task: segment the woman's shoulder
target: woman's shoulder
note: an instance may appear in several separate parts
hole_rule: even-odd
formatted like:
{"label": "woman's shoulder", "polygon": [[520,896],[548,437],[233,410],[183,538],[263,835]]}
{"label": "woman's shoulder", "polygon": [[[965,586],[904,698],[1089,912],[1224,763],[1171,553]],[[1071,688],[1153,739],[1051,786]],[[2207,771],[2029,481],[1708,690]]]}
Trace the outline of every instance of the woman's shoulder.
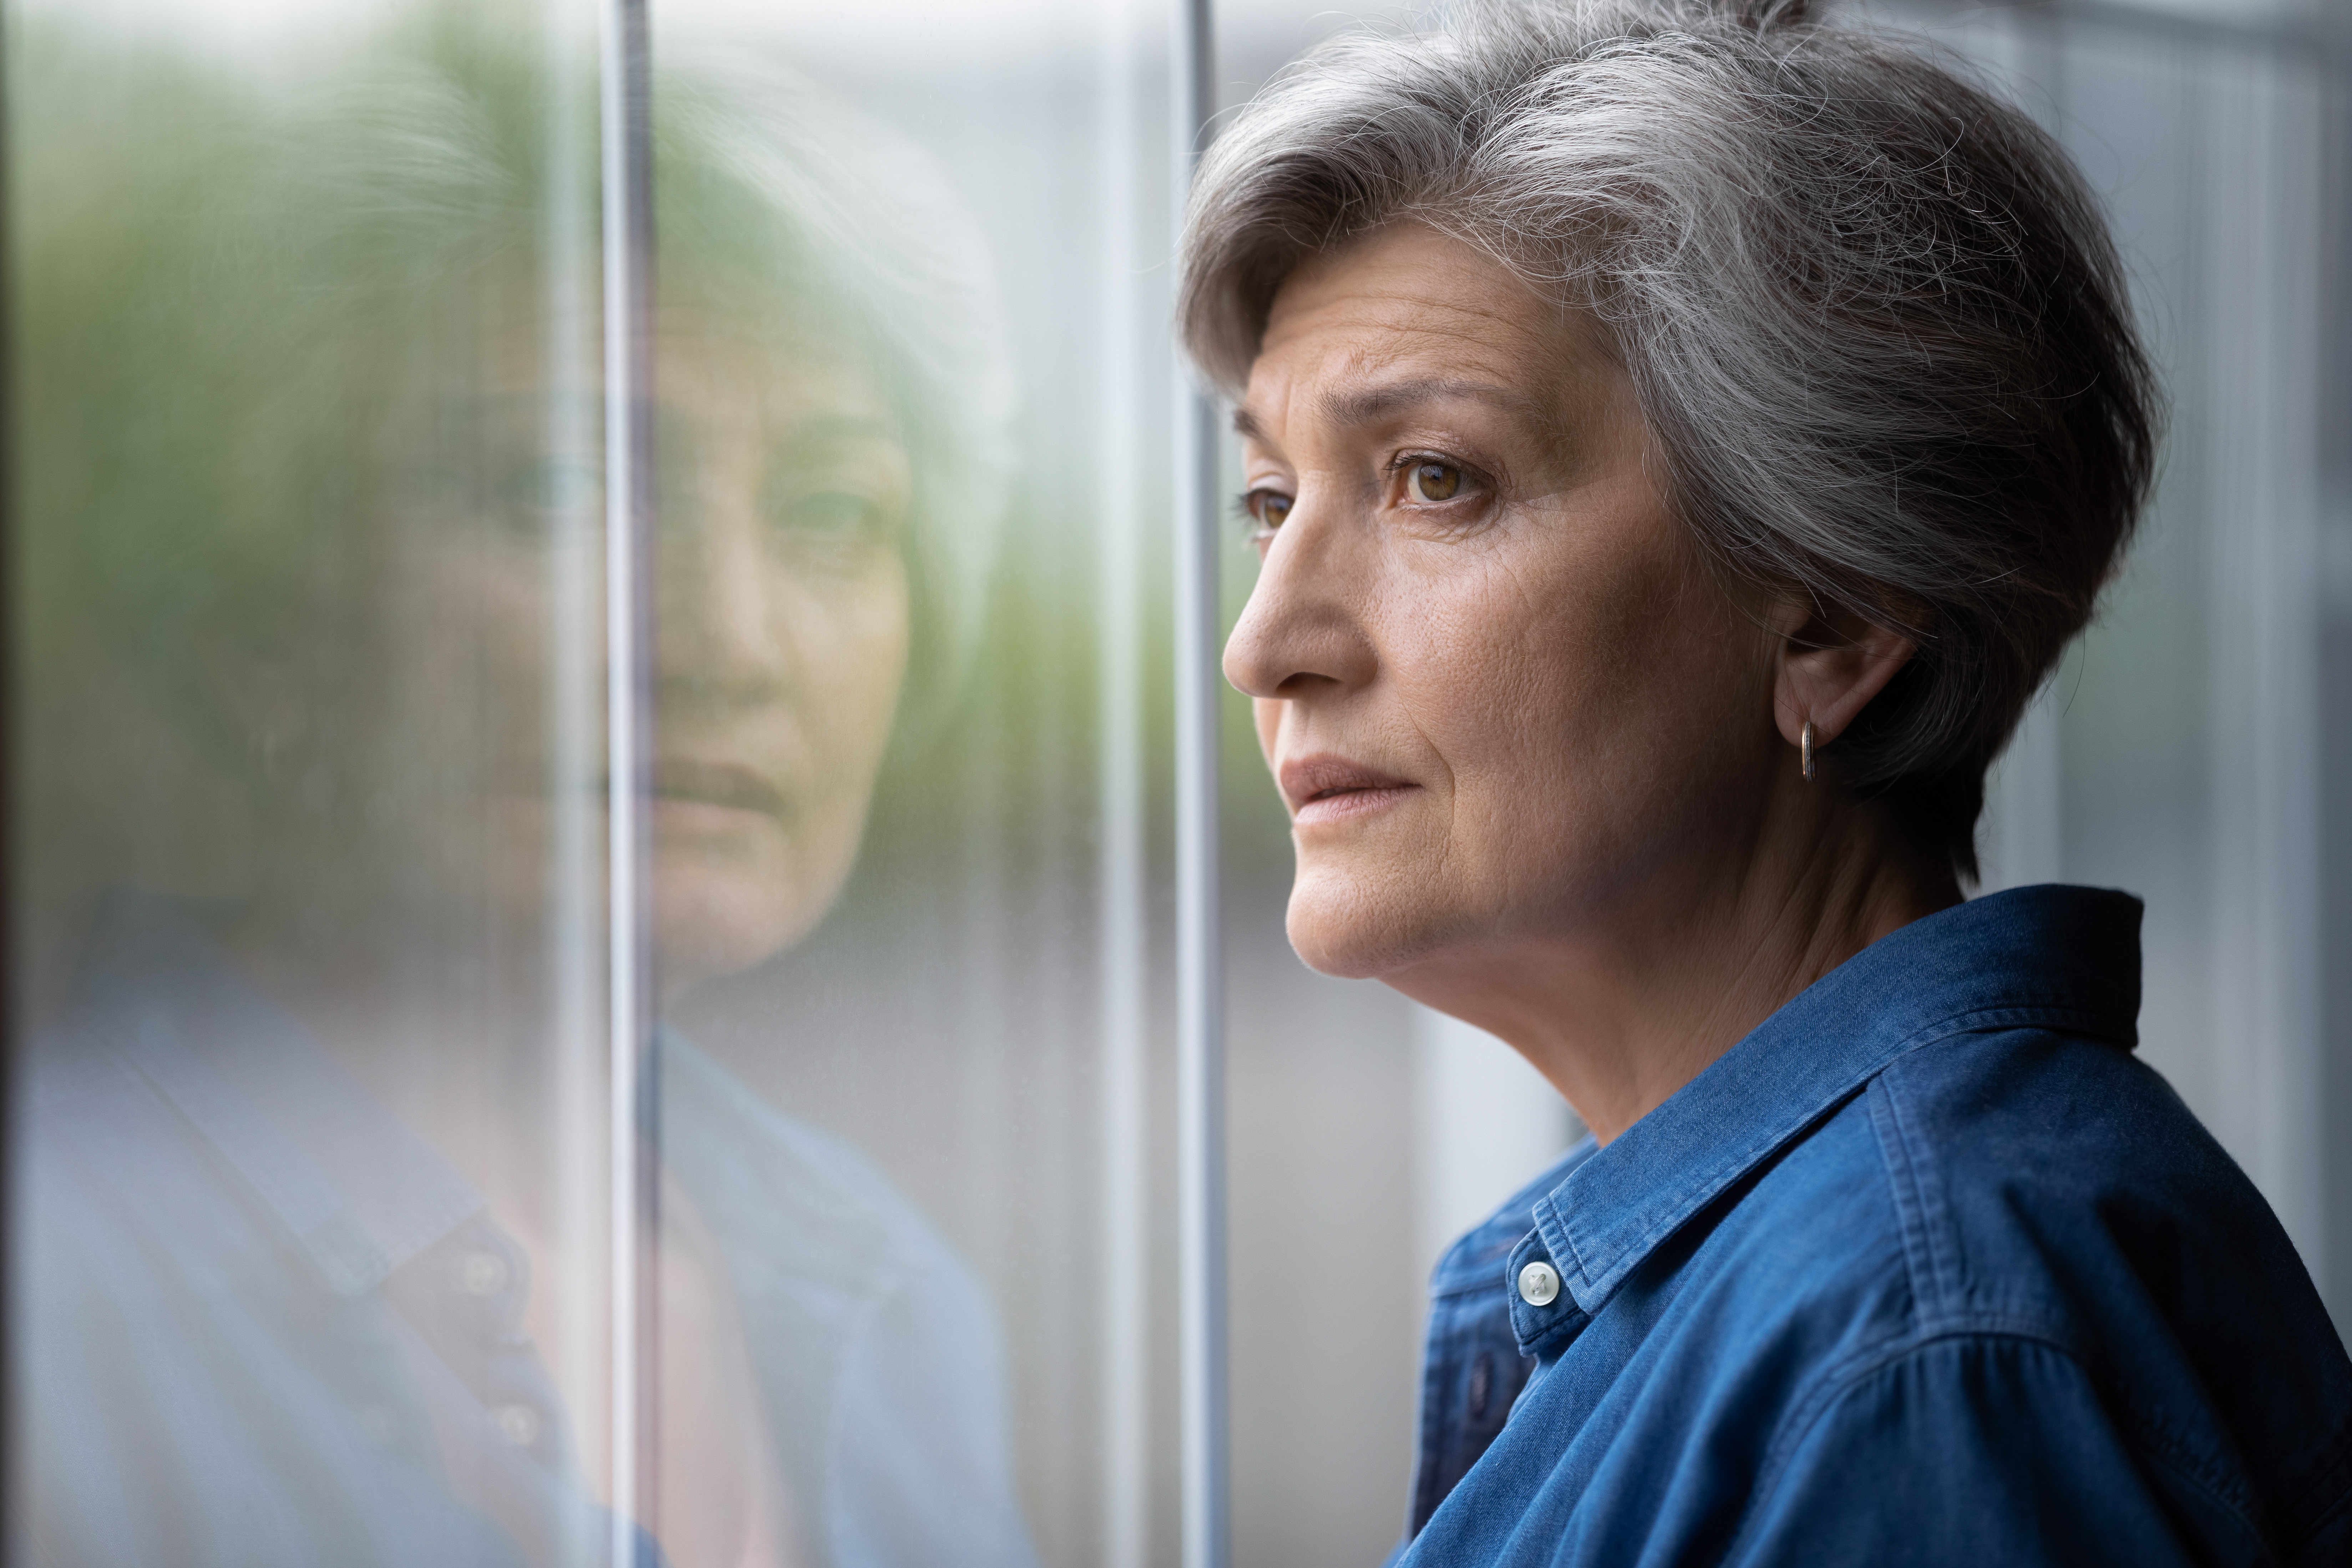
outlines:
{"label": "woman's shoulder", "polygon": [[[2342,1356],[2336,1338],[2294,1246],[2252,1182],[2135,1046],[2140,1001],[2137,900],[2102,889],[2044,886],[2000,892],[1918,922],[1873,948],[1788,1012],[1790,1026],[1749,1076],[1823,1052],[1854,1073],[1827,1112],[1790,1152],[1790,1179],[1811,1171],[1820,1185],[1875,1172],[1874,1239],[1900,1242],[1917,1314],[1927,1321],[2003,1321],[2068,1343],[2112,1339],[2116,1313],[2147,1312],[2185,1330],[2210,1323],[2214,1333],[2251,1331],[2226,1304],[2257,1299]],[[1807,1205],[1785,1216],[1803,1226]]]}
{"label": "woman's shoulder", "polygon": [[[2314,1537],[2352,1487],[2352,1363],[2290,1239],[2251,1182],[2158,1075],[2116,1041],[2039,1024],[1981,1023],[1902,1051],[1702,1215],[1683,1248],[1664,1248],[1641,1285],[1688,1354],[1677,1366],[1693,1386],[1737,1390],[1745,1425],[1710,1438],[1749,1452],[1769,1491],[1816,1460],[1895,1486],[1962,1459],[2101,1447],[2175,1500],[2195,1498],[2291,1543]],[[1635,1320],[1614,1336],[1637,1339],[1655,1331]],[[1606,1314],[1585,1331],[1609,1342]]]}
{"label": "woman's shoulder", "polygon": [[2295,1247],[2258,1189],[2159,1075],[2122,1046],[2039,1026],[1978,1031],[1929,1044],[1892,1062],[1857,1103],[1883,1163],[1913,1304],[1913,1338],[2038,1342],[2075,1363],[2131,1446],[2250,1485],[2276,1514],[2315,1482],[2314,1470],[2352,1462],[2341,1449],[2352,1431],[2352,1363]]}
{"label": "woman's shoulder", "polygon": [[[2266,1280],[2273,1300],[2301,1296],[2319,1314],[2318,1300],[2290,1241],[2258,1190],[2161,1076],[2122,1045],[2041,1026],[1973,1030],[1928,1043],[1889,1062],[1861,1102],[1904,1224],[1930,1256],[1937,1304],[1956,1312],[1997,1297],[2014,1304],[2020,1279],[2046,1271],[2070,1278],[2093,1267],[2125,1268],[2138,1290],[2164,1299],[2194,1292],[2221,1269]],[[2113,1290],[2066,1290],[2071,1304],[2105,1303]]]}

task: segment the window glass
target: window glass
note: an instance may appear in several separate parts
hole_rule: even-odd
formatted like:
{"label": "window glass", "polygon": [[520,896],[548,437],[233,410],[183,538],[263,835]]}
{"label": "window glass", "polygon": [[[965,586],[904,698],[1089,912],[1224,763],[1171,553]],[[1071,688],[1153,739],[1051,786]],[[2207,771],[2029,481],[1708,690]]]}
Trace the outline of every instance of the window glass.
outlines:
{"label": "window glass", "polygon": [[[887,4],[826,11],[680,0],[653,9],[660,337],[662,526],[657,778],[680,770],[656,808],[656,913],[737,944],[694,968],[662,954],[675,994],[659,1089],[667,1161],[716,1253],[763,1260],[738,1279],[747,1343],[769,1383],[803,1549],[842,1563],[1134,1563],[1175,1524],[1148,1466],[1172,1461],[1171,1386],[1173,1261],[1166,1256],[1168,1137],[1166,837],[1144,786],[1167,768],[1164,625],[1170,389],[1166,13],[1066,0],[973,6]],[[786,385],[802,429],[750,515],[729,516],[677,392],[773,329],[798,380],[714,383],[709,409],[730,418]],[[778,766],[774,876],[746,878],[750,844],[709,807],[740,805],[705,767]],[[664,1384],[673,1401],[728,1386],[688,1331],[663,1345]],[[794,268],[781,289],[726,202],[755,202]],[[663,1440],[664,1481],[708,1470],[681,1428]],[[744,940],[751,897],[765,935]]]}
{"label": "window glass", "polygon": [[[1170,1542],[1169,1236],[1165,826],[1146,783],[1167,762],[1153,607],[1165,594],[1170,175],[1164,14],[1100,5],[866,8],[852,19],[680,3],[635,37],[587,4],[26,4],[7,12],[13,661],[12,1552],[54,1563],[1138,1564]],[[604,225],[629,163],[650,174],[651,252],[608,248]],[[614,505],[613,437],[652,459],[639,506]],[[651,1024],[613,1027],[614,975],[643,973]],[[643,115],[604,120],[617,66],[650,88]],[[634,651],[606,632],[635,592],[649,612]],[[612,856],[614,816],[642,828],[643,864]],[[619,732],[642,741],[642,791],[613,760]]]}
{"label": "window glass", "polygon": [[[1048,1564],[1173,1561],[1181,1484],[1171,542],[1181,381],[1170,357],[1172,0],[876,0],[854,8],[657,0],[640,35],[595,1],[6,0],[8,464],[11,1551],[35,1563]],[[2176,404],[2166,477],[2130,570],[1994,775],[1985,886],[2057,879],[2125,886],[2149,899],[2144,1050],[2262,1184],[2340,1314],[2352,1299],[2352,1181],[2326,1132],[2352,1087],[2343,964],[2352,567],[2344,479],[2344,45],[2317,9],[2182,5],[2077,13],[1890,6],[1972,60],[2064,139],[2110,206]],[[1572,1116],[1507,1048],[1368,984],[1311,975],[1284,941],[1287,829],[1237,698],[1223,699],[1223,956],[1229,994],[1234,1558],[1299,1565],[1377,1562],[1403,1521],[1424,1277],[1438,1250],[1576,1135]],[[1219,8],[1213,83],[1229,106],[1349,15],[1262,3]],[[648,251],[611,250],[604,224],[633,158],[650,195]],[[644,835],[634,900],[612,898],[614,805]],[[607,637],[615,583],[643,596],[645,637],[624,655]],[[616,957],[649,988],[644,1028],[611,1017]],[[614,431],[646,460],[642,491],[616,502]],[[643,787],[613,768],[615,711],[642,742]],[[1237,526],[1227,531],[1227,617],[1252,580]],[[646,85],[642,114],[607,122],[615,72]]]}
{"label": "window glass", "polygon": [[15,396],[16,905],[18,1057],[11,1223],[17,1551],[56,1563],[583,1561],[606,1546],[612,1405],[604,1116],[601,542],[593,35],[525,10],[346,11],[332,30],[247,14],[224,37],[154,10],[36,8],[11,16],[8,84]]}

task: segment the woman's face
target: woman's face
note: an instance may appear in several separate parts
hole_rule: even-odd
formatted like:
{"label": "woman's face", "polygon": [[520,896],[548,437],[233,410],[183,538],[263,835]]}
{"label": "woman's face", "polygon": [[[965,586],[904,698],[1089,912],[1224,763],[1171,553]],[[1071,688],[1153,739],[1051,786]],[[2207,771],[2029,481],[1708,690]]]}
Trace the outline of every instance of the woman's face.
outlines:
{"label": "woman's face", "polygon": [[1227,679],[1254,698],[1259,740],[1291,813],[1297,861],[1288,934],[1307,963],[1336,975],[1391,977],[1449,954],[1537,946],[1622,921],[1635,903],[1686,908],[1697,880],[1718,873],[1758,830],[1764,793],[1754,784],[1784,752],[1772,719],[1772,637],[1720,587],[1672,518],[1632,385],[1590,313],[1552,304],[1488,255],[1417,226],[1392,226],[1303,267],[1280,288],[1236,422],[1264,567],[1224,656]]}
{"label": "woman's face", "polygon": [[666,358],[659,366],[663,429],[653,820],[656,930],[662,963],[674,984],[739,970],[802,939],[834,901],[854,862],[907,668],[911,611],[901,535],[911,497],[912,468],[897,420],[869,375],[840,359],[779,363],[748,349],[729,350],[714,331],[698,351]]}
{"label": "woman's face", "polygon": [[[698,321],[667,327],[656,354],[659,500],[652,784],[654,937],[667,987],[745,968],[804,936],[835,899],[854,861],[907,668],[911,613],[900,535],[910,502],[911,464],[895,416],[871,376],[851,360],[729,335]],[[306,722],[336,863],[291,867],[300,898],[331,881],[459,933],[544,921],[557,893],[550,877],[563,805],[601,867],[604,818],[601,477],[593,458],[551,463],[547,385],[530,355],[482,368],[474,385],[437,400],[430,428],[395,421],[391,517],[369,531],[368,562],[355,595],[367,627],[328,638],[357,657],[306,700],[334,729]]]}

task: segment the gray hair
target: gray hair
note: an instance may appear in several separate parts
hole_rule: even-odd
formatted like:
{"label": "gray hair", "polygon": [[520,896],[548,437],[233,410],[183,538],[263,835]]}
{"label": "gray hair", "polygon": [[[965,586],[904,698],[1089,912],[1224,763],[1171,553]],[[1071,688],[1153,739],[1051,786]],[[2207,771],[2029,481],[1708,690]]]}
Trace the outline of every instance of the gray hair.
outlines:
{"label": "gray hair", "polygon": [[[21,153],[32,218],[18,237],[29,383],[26,511],[35,612],[55,617],[95,614],[163,705],[236,752],[242,742],[200,691],[204,669],[186,651],[211,635],[258,644],[348,620],[338,595],[372,591],[349,540],[386,477],[370,443],[397,401],[496,322],[527,345],[581,325],[534,317],[556,259],[546,205],[559,190],[594,212],[594,149],[559,165],[548,128],[564,98],[593,92],[593,80],[556,79],[508,7],[448,4],[369,42],[308,93],[266,101],[224,74],[159,50],[131,67],[100,32],[53,18],[28,31],[38,135]],[[662,66],[654,87],[662,300],[717,307],[732,338],[792,337],[872,370],[904,428],[914,483],[903,537],[915,622],[900,731],[935,730],[970,664],[1007,492],[1013,402],[1008,331],[977,228],[947,180],[910,146],[782,68],[705,58]]]}
{"label": "gray hair", "polygon": [[1234,119],[1202,160],[1185,237],[1180,326],[1194,362],[1229,393],[1244,384],[1277,289],[1294,266],[1380,226],[1410,219],[1482,247],[1566,302],[1592,307],[1615,337],[1663,461],[1675,514],[1721,570],[1914,637],[1920,652],[1822,758],[1830,775],[1858,795],[1885,796],[1971,878],[1985,772],[2110,578],[2150,484],[2160,416],[2153,374],[2131,323],[2121,268],[2093,198],[2060,147],[2027,119],[1915,48],[1874,31],[1809,22],[1801,0],[1496,0],[1463,6],[1426,30],[1347,36],[1306,55]]}

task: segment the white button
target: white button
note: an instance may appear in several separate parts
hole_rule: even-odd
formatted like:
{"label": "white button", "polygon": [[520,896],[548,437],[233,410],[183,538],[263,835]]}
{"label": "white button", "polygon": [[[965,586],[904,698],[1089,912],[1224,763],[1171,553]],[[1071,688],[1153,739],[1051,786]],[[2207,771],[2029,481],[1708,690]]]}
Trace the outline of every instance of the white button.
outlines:
{"label": "white button", "polygon": [[483,1297],[494,1296],[506,1289],[510,1279],[510,1270],[505,1259],[494,1252],[476,1251],[466,1255],[459,1263],[457,1280],[464,1293]]}
{"label": "white button", "polygon": [[1557,1270],[1548,1262],[1538,1260],[1529,1263],[1519,1272],[1517,1286],[1520,1297],[1530,1305],[1538,1307],[1547,1306],[1556,1300],[1559,1292],[1561,1281]]}
{"label": "white button", "polygon": [[494,1419],[508,1440],[519,1447],[530,1447],[538,1440],[541,1426],[539,1413],[529,1405],[514,1404],[498,1407],[493,1411]]}

